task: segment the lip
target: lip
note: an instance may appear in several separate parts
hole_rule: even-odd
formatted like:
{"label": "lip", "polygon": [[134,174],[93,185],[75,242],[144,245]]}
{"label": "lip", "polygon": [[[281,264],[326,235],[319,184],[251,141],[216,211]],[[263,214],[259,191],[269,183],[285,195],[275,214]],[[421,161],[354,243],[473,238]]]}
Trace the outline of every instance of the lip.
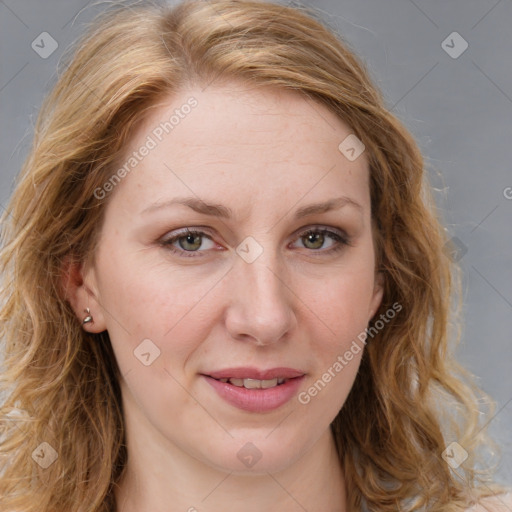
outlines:
{"label": "lip", "polygon": [[[281,407],[291,400],[296,394],[305,376],[304,372],[289,368],[276,368],[268,370],[260,370],[252,368],[232,368],[201,375],[223,400],[237,408],[249,412],[260,413],[272,411]],[[249,389],[218,381],[215,379],[230,378],[246,378],[262,380],[268,380],[280,377],[288,379],[285,383],[272,388],[262,389]]]}
{"label": "lip", "polygon": [[306,373],[304,372],[293,368],[281,367],[264,370],[260,370],[256,368],[248,367],[238,367],[234,368],[229,368],[204,374],[202,374],[216,379],[229,378],[247,378],[261,380],[269,380],[280,377],[290,379],[302,376]]}

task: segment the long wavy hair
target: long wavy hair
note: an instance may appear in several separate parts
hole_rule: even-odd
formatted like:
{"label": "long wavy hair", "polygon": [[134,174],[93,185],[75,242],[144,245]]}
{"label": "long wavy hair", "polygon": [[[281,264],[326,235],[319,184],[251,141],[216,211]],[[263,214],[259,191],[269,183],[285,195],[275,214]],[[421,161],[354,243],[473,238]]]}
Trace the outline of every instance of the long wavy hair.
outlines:
{"label": "long wavy hair", "polygon": [[[375,319],[397,301],[403,308],[367,345],[352,390],[331,426],[345,475],[349,511],[462,511],[478,499],[504,490],[491,482],[482,450],[492,443],[482,426],[481,401],[488,403],[490,416],[496,404],[476,386],[472,375],[455,361],[450,344],[456,345],[460,338],[451,299],[459,281],[446,246],[448,241],[426,181],[423,158],[410,133],[387,109],[367,70],[351,49],[314,10],[249,0],[190,0],[173,7],[145,2],[114,3],[101,13],[63,60],[57,83],[44,102],[35,127],[34,141],[2,220],[0,333],[4,355],[0,391],[3,401],[0,420],[0,497],[2,510],[30,512],[114,512],[114,487],[124,472],[127,456],[119,382],[120,375],[107,332],[93,334],[85,332],[63,293],[61,283],[64,263],[84,260],[94,253],[108,197],[100,200],[94,192],[110,178],[135,128],[159,101],[191,84],[205,86],[225,80],[292,90],[327,107],[344,121],[365,145],[370,168],[370,188],[378,271],[384,275],[384,298]],[[443,459],[444,449],[455,440],[469,455],[456,470]],[[47,469],[35,463],[34,450],[46,441],[59,456]]]}

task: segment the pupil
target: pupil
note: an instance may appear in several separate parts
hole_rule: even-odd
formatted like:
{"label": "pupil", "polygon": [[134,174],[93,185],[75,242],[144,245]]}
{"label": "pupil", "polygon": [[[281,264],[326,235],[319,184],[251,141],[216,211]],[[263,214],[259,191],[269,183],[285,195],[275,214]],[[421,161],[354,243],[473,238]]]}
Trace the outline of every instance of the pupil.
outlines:
{"label": "pupil", "polygon": [[320,245],[318,246],[317,244],[316,248],[321,247],[322,245],[323,239],[323,235],[316,233],[312,233],[308,235],[307,234],[308,242],[313,242],[311,243],[315,244],[315,237],[317,240],[317,242],[320,241]]}
{"label": "pupil", "polygon": [[[189,242],[192,246],[194,244],[194,240],[196,240],[196,244],[198,244],[198,246],[200,246],[200,235],[188,234],[183,237],[186,241],[186,244],[189,244]],[[196,248],[191,248],[194,249],[198,249],[199,247],[194,247]],[[190,247],[187,249],[191,249]],[[185,247],[181,247],[184,248],[185,250]]]}

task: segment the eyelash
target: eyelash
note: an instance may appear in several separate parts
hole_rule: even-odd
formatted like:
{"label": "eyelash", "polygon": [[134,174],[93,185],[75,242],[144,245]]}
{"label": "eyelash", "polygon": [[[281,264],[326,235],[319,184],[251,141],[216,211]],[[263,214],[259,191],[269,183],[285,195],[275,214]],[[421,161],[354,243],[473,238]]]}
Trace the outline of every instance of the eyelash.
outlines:
{"label": "eyelash", "polygon": [[[350,240],[347,236],[326,228],[310,228],[299,235],[297,239],[303,238],[311,234],[316,234],[327,235],[336,242],[333,246],[327,250],[315,249],[310,249],[310,251],[317,252],[324,254],[332,254],[341,250],[346,246],[351,246]],[[180,239],[190,235],[201,235],[211,240],[211,238],[206,232],[187,228],[183,231],[170,238],[164,239],[159,242],[161,246],[173,253],[181,255],[185,257],[201,257],[204,255],[196,255],[197,253],[206,252],[198,250],[194,251],[186,251],[182,249],[178,249],[172,245],[172,244]]]}

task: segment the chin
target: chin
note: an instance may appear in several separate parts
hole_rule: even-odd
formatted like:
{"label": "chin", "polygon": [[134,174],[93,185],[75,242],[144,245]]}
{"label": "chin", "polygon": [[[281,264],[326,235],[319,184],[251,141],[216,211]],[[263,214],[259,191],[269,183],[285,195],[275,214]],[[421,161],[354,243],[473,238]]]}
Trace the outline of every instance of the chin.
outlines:
{"label": "chin", "polygon": [[307,449],[303,438],[299,439],[291,433],[286,433],[283,429],[280,436],[278,432],[279,426],[274,431],[265,429],[265,431],[245,430],[243,435],[237,434],[226,443],[220,443],[217,447],[203,452],[203,460],[212,467],[218,470],[240,475],[265,475],[269,473],[277,473],[286,469],[297,461]]}

